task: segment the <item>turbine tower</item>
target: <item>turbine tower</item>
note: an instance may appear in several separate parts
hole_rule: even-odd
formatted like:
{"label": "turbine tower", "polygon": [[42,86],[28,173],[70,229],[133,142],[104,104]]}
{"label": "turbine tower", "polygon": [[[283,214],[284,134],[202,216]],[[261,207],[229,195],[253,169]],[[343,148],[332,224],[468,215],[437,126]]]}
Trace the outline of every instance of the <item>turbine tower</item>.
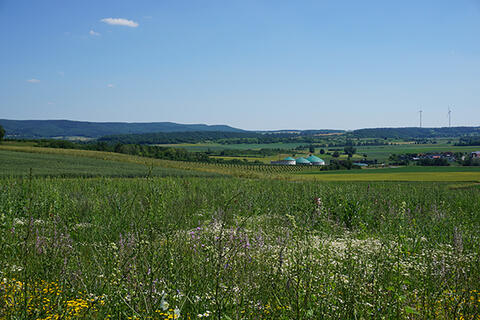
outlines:
{"label": "turbine tower", "polygon": [[452,112],[449,106],[448,113],[448,117],[449,129],[451,126],[451,112]]}
{"label": "turbine tower", "polygon": [[422,112],[424,111],[420,110],[419,111],[419,119],[420,129],[422,126]]}

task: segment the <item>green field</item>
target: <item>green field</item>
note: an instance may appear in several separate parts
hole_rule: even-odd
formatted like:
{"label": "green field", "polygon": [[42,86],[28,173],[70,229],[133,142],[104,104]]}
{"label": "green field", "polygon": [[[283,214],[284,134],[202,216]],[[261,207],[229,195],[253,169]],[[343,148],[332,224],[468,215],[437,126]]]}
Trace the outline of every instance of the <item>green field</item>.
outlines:
{"label": "green field", "polygon": [[0,319],[198,319],[208,317],[222,319],[478,319],[480,312],[480,169],[472,167],[410,167],[340,171],[319,171],[311,167],[225,165],[169,161],[103,152],[3,145],[0,151]]}
{"label": "green field", "polygon": [[367,154],[369,159],[377,159],[381,162],[385,162],[392,153],[398,154],[409,153],[424,153],[447,152],[468,152],[476,151],[480,149],[480,147],[476,146],[455,146],[443,143],[445,144],[402,144],[398,145],[376,146],[361,146],[357,147],[357,154]]}
{"label": "green field", "polygon": [[0,172],[3,176],[14,175],[26,175],[31,167],[36,175],[69,176],[124,176],[128,177],[143,176],[150,174],[162,176],[171,175],[226,175],[238,177],[262,179],[327,181],[434,181],[457,182],[475,182],[480,181],[480,171],[478,167],[461,167],[457,166],[441,167],[428,167],[414,166],[391,168],[323,171],[317,168],[297,166],[247,165],[215,164],[173,161],[145,158],[120,154],[104,152],[66,149],[60,149],[14,146],[0,146],[0,151],[4,156],[0,157],[5,163]]}
{"label": "green field", "polygon": [[[469,153],[480,149],[478,146],[455,146],[440,139],[438,144],[415,144],[398,142],[392,145],[368,146],[359,146],[355,147],[357,151],[352,160],[362,160],[365,153],[369,160],[377,159],[379,163],[386,163],[391,154],[416,153],[455,152],[464,152]],[[236,150],[284,149],[290,150],[302,145],[308,145],[305,143],[285,143],[263,144],[232,144],[200,143],[198,144],[178,144],[158,145],[179,148],[184,148],[190,151],[205,152],[207,151]],[[269,163],[273,160],[278,160],[279,157],[286,156],[285,154],[262,157],[258,156],[219,156],[219,158],[228,159],[247,159],[251,161],[257,160],[265,163]],[[333,156],[325,154],[321,155],[319,153],[321,148],[316,148],[316,154],[328,162]],[[308,150],[300,151],[293,151],[287,155],[296,154],[297,156],[303,156],[308,154]],[[343,150],[343,147],[325,147],[324,150],[328,152],[329,149],[338,149]],[[346,155],[341,155],[339,159],[346,159]]]}
{"label": "green field", "polygon": [[156,176],[197,176],[216,175],[197,171],[176,169],[172,168],[163,168],[159,166],[151,166],[146,160],[144,165],[133,163],[98,159],[94,158],[80,157],[72,155],[63,155],[21,152],[0,150],[0,176],[28,176],[30,173],[30,168],[35,176],[79,177],[97,177],[101,176],[112,177],[143,177],[151,175]]}
{"label": "green field", "polygon": [[438,181],[453,182],[457,181],[462,182],[480,182],[480,167],[436,167],[414,166],[406,166],[408,167],[367,169],[324,171],[300,172],[296,175],[303,178],[307,177],[325,181]]}
{"label": "green field", "polygon": [[206,317],[222,319],[477,319],[480,311],[480,194],[477,187],[451,189],[445,183],[320,183],[231,178],[171,177],[161,178],[35,178],[31,179],[3,178],[0,185],[0,274],[0,319],[200,319]]}

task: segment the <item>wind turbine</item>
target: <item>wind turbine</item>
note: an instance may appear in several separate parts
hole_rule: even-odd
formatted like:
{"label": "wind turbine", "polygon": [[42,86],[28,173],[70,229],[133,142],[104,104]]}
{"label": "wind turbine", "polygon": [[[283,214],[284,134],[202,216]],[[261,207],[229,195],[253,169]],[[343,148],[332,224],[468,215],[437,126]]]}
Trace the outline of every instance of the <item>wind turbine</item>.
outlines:
{"label": "wind turbine", "polygon": [[451,112],[452,112],[449,106],[448,111],[448,115],[449,129],[451,126]]}
{"label": "wind turbine", "polygon": [[420,110],[419,111],[419,119],[420,129],[422,126],[422,112],[424,111]]}

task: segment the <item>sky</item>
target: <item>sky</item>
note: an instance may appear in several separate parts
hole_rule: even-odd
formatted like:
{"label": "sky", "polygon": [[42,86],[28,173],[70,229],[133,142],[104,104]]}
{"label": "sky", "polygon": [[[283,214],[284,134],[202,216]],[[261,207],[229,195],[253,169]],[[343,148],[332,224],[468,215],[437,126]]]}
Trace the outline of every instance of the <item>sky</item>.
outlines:
{"label": "sky", "polygon": [[89,121],[158,122],[225,124],[244,129],[350,129],[370,127],[402,127],[419,125],[419,110],[423,110],[423,127],[448,126],[448,107],[451,111],[452,126],[480,125],[480,0],[331,1],[226,0],[0,0],[0,119],[63,119]]}

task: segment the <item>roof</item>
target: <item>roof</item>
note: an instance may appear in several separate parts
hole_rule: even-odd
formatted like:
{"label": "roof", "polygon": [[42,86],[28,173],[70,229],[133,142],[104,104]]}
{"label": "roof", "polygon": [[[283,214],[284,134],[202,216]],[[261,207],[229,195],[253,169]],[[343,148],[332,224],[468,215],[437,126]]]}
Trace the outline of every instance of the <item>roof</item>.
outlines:
{"label": "roof", "polygon": [[311,155],[307,158],[305,159],[311,162],[323,162],[325,161],[319,158],[314,155]]}
{"label": "roof", "polygon": [[298,158],[296,160],[297,165],[298,164],[310,164],[310,161],[302,157]]}
{"label": "roof", "polygon": [[295,159],[291,157],[287,157],[282,160],[289,161],[295,161]]}
{"label": "roof", "polygon": [[368,164],[362,163],[353,163],[353,165],[364,167],[362,166],[368,166]]}

